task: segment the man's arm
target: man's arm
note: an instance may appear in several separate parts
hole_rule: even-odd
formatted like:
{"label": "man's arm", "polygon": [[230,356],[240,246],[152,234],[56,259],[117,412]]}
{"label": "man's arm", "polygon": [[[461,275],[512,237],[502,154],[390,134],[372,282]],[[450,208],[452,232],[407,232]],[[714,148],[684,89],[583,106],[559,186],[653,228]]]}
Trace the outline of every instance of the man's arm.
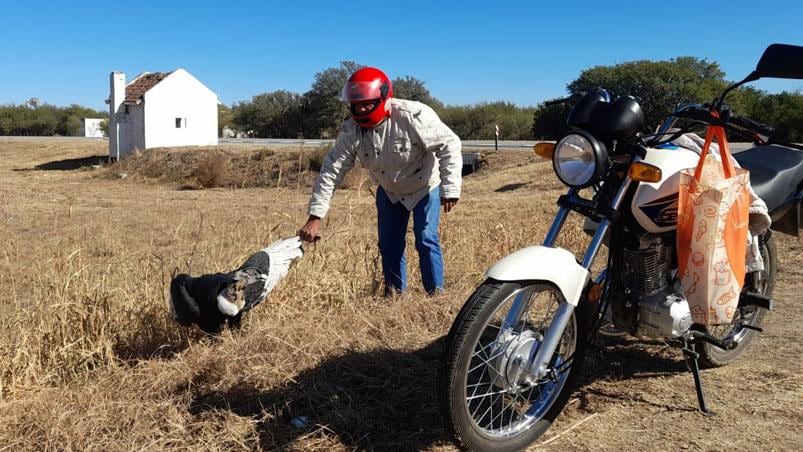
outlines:
{"label": "man's arm", "polygon": [[462,171],[462,143],[458,136],[445,124],[441,120],[431,108],[424,106],[421,111],[413,116],[414,127],[422,142],[430,152],[434,152],[438,162],[441,182],[440,187],[442,202],[445,211],[449,212],[454,206],[461,195]]}
{"label": "man's arm", "polygon": [[354,166],[356,154],[355,140],[344,124],[332,149],[326,154],[318,176],[314,185],[308,208],[309,217],[306,223],[298,232],[301,239],[310,242],[317,239],[320,226],[320,220],[327,214],[335,188],[339,185],[346,173]]}

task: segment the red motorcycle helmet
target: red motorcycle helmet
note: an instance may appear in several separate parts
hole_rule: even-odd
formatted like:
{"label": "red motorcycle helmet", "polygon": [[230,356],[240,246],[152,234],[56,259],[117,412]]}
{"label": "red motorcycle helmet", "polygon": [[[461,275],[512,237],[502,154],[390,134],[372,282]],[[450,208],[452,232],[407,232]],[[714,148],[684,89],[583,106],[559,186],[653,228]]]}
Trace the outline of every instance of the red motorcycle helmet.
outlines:
{"label": "red motorcycle helmet", "polygon": [[[343,89],[341,100],[349,104],[351,114],[356,123],[362,127],[371,128],[382,122],[390,113],[390,104],[389,99],[393,97],[392,83],[385,73],[376,68],[366,67],[356,71],[349,79]],[[357,107],[367,102],[374,102],[368,109]]]}

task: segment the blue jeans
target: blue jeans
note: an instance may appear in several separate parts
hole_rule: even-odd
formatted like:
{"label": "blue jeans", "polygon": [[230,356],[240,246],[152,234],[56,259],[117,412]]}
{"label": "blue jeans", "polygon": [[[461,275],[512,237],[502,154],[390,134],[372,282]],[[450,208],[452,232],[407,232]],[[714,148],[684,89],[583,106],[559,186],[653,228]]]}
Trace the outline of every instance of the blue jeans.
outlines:
{"label": "blue jeans", "polygon": [[[378,238],[385,284],[385,294],[404,291],[406,287],[406,261],[405,257],[406,233],[410,215],[410,211],[401,203],[392,203],[380,185],[377,192],[376,200],[378,216]],[[413,210],[413,228],[415,236],[415,245],[419,255],[419,261],[424,289],[430,294],[443,289],[444,285],[443,259],[438,236],[440,205],[439,188],[435,188],[416,204]]]}

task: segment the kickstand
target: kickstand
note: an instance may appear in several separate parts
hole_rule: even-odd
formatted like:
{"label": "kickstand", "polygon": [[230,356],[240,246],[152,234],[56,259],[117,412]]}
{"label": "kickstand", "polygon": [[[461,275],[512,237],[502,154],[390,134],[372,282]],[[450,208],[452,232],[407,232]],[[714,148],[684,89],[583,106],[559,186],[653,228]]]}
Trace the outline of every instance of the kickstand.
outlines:
{"label": "kickstand", "polygon": [[700,412],[706,416],[713,416],[714,413],[708,409],[706,402],[701,380],[698,361],[699,355],[694,349],[695,338],[690,340],[686,337],[684,337],[682,351],[683,351],[686,363],[693,376],[699,405]]}

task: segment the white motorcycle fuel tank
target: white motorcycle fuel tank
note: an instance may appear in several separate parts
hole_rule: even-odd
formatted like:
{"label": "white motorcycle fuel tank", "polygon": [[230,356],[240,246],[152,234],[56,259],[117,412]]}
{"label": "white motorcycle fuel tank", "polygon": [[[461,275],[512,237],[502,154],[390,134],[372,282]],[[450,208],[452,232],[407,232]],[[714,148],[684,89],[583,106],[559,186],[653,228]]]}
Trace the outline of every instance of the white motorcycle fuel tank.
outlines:
{"label": "white motorcycle fuel tank", "polygon": [[673,149],[655,148],[648,148],[646,156],[642,161],[654,165],[662,170],[662,180],[654,183],[641,182],[634,194],[631,207],[633,215],[641,226],[650,233],[660,233],[675,230],[677,222],[678,198],[680,171],[684,169],[696,167],[700,156],[696,152],[683,148],[678,147]]}

